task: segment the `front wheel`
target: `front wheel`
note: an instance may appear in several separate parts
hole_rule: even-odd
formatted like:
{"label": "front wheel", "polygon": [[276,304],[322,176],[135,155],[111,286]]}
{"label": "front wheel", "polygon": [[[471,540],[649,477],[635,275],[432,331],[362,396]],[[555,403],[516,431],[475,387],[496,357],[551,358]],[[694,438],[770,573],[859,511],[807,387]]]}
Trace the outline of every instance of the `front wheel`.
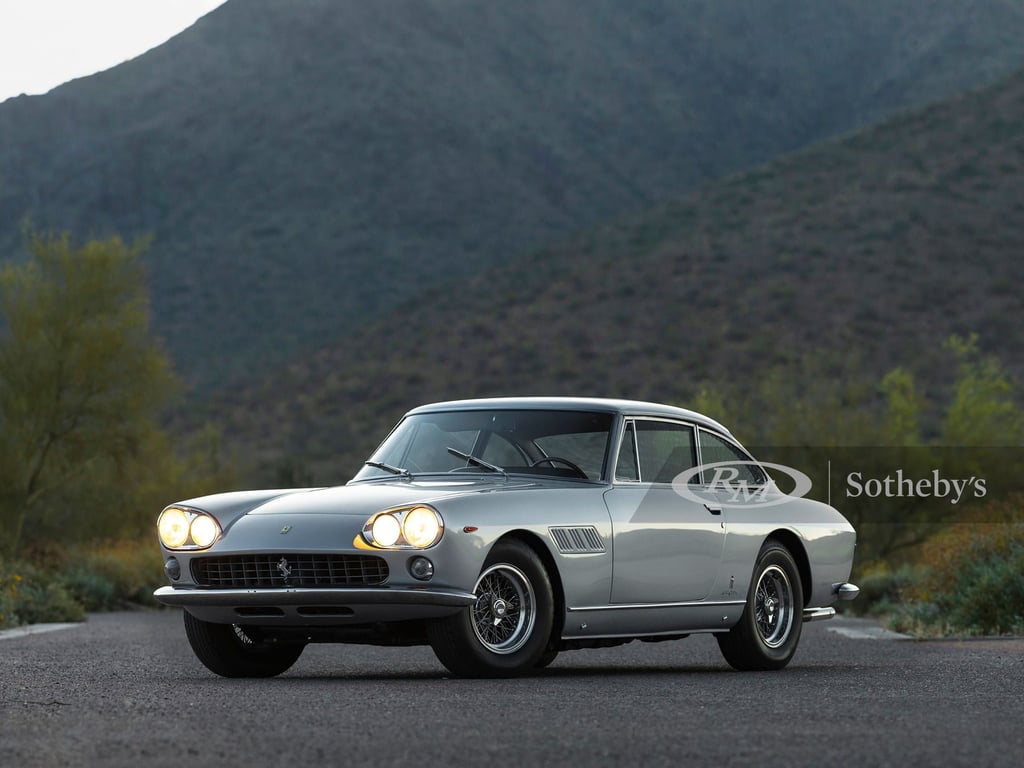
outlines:
{"label": "front wheel", "polygon": [[795,653],[801,635],[803,599],[802,586],[796,564],[788,550],[778,542],[769,540],[761,549],[755,567],[745,609],[739,621],[728,633],[716,635],[721,652],[728,663],[737,670],[776,670],[785,667]]}
{"label": "front wheel", "polygon": [[289,669],[298,659],[305,647],[300,644],[271,644],[255,638],[241,626],[206,622],[195,617],[186,610],[184,614],[184,624],[189,642],[197,658],[211,671],[224,677],[273,677]]}
{"label": "front wheel", "polygon": [[475,586],[476,602],[455,615],[430,622],[427,627],[428,639],[439,660],[454,674],[465,677],[512,677],[527,673],[538,665],[548,646],[553,622],[553,600],[550,579],[538,556],[526,544],[513,540],[497,543],[488,557]]}

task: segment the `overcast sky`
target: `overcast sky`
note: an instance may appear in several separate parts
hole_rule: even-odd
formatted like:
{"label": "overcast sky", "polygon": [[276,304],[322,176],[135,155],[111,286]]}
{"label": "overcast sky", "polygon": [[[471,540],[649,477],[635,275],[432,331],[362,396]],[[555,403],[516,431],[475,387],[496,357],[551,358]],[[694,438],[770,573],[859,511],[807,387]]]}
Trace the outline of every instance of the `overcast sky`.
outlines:
{"label": "overcast sky", "polygon": [[23,93],[34,94],[43,93],[69,80],[107,69],[136,56],[164,42],[225,1],[223,0],[0,0],[0,101]]}

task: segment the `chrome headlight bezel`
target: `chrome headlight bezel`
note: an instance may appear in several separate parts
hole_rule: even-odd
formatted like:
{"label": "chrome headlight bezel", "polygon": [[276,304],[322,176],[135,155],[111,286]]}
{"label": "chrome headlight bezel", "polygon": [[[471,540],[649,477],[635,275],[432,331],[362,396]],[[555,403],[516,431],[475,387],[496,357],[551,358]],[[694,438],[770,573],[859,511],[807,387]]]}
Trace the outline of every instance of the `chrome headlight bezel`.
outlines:
{"label": "chrome headlight bezel", "polygon": [[[223,533],[219,523],[215,517],[203,511],[179,505],[173,505],[166,508],[161,512],[157,522],[158,537],[162,546],[171,551],[188,551],[209,549],[222,537]],[[172,528],[174,518],[184,523],[184,537],[180,530]],[[175,535],[171,539],[172,529]]]}
{"label": "chrome headlight bezel", "polygon": [[418,504],[412,506],[396,508],[376,513],[367,520],[362,529],[363,540],[370,546],[376,549],[395,550],[425,550],[436,546],[444,535],[444,522],[439,512],[430,505]]}

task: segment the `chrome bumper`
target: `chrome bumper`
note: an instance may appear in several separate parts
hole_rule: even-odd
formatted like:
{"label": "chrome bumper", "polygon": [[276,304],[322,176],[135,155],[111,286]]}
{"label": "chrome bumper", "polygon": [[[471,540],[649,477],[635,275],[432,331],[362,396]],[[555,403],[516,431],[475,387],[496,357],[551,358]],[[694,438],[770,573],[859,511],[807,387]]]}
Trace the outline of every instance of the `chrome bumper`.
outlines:
{"label": "chrome bumper", "polygon": [[831,607],[804,608],[803,615],[803,621],[806,622],[824,620],[830,619],[834,617],[836,613],[835,609]]}
{"label": "chrome bumper", "polygon": [[[832,619],[836,614],[835,609],[831,607],[816,607],[803,610],[803,621],[805,622]],[[849,583],[838,583],[833,585],[833,592],[839,600],[847,601],[855,599],[859,594],[859,589],[856,585]]]}
{"label": "chrome bumper", "polygon": [[859,594],[859,587],[851,583],[841,583],[833,585],[833,590],[837,595],[839,599],[847,601],[855,599]]}
{"label": "chrome bumper", "polygon": [[154,597],[164,605],[182,607],[199,619],[214,623],[238,624],[243,623],[265,626],[327,626],[380,623],[419,619],[439,618],[454,613],[476,601],[476,597],[471,593],[450,589],[402,587],[358,588],[227,589],[181,588],[166,586],[154,591]]}
{"label": "chrome bumper", "polygon": [[344,588],[328,589],[309,588],[279,589],[223,589],[179,588],[164,586],[154,591],[154,597],[162,604],[181,607],[200,606],[276,606],[299,605],[336,606],[363,605],[398,605],[460,607],[471,605],[477,600],[474,594],[455,590],[420,588],[369,588],[353,589]]}

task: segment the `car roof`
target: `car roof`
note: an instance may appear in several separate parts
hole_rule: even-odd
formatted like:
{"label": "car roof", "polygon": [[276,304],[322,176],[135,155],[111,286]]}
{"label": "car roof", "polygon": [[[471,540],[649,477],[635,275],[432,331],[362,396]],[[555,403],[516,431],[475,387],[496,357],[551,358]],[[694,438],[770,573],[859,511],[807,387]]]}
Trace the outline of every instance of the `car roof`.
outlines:
{"label": "car roof", "polygon": [[449,401],[426,404],[410,410],[406,415],[446,411],[502,409],[509,410],[571,410],[603,412],[633,416],[665,417],[682,420],[708,427],[731,436],[731,432],[719,422],[695,411],[668,405],[622,399],[579,397],[500,397]]}

